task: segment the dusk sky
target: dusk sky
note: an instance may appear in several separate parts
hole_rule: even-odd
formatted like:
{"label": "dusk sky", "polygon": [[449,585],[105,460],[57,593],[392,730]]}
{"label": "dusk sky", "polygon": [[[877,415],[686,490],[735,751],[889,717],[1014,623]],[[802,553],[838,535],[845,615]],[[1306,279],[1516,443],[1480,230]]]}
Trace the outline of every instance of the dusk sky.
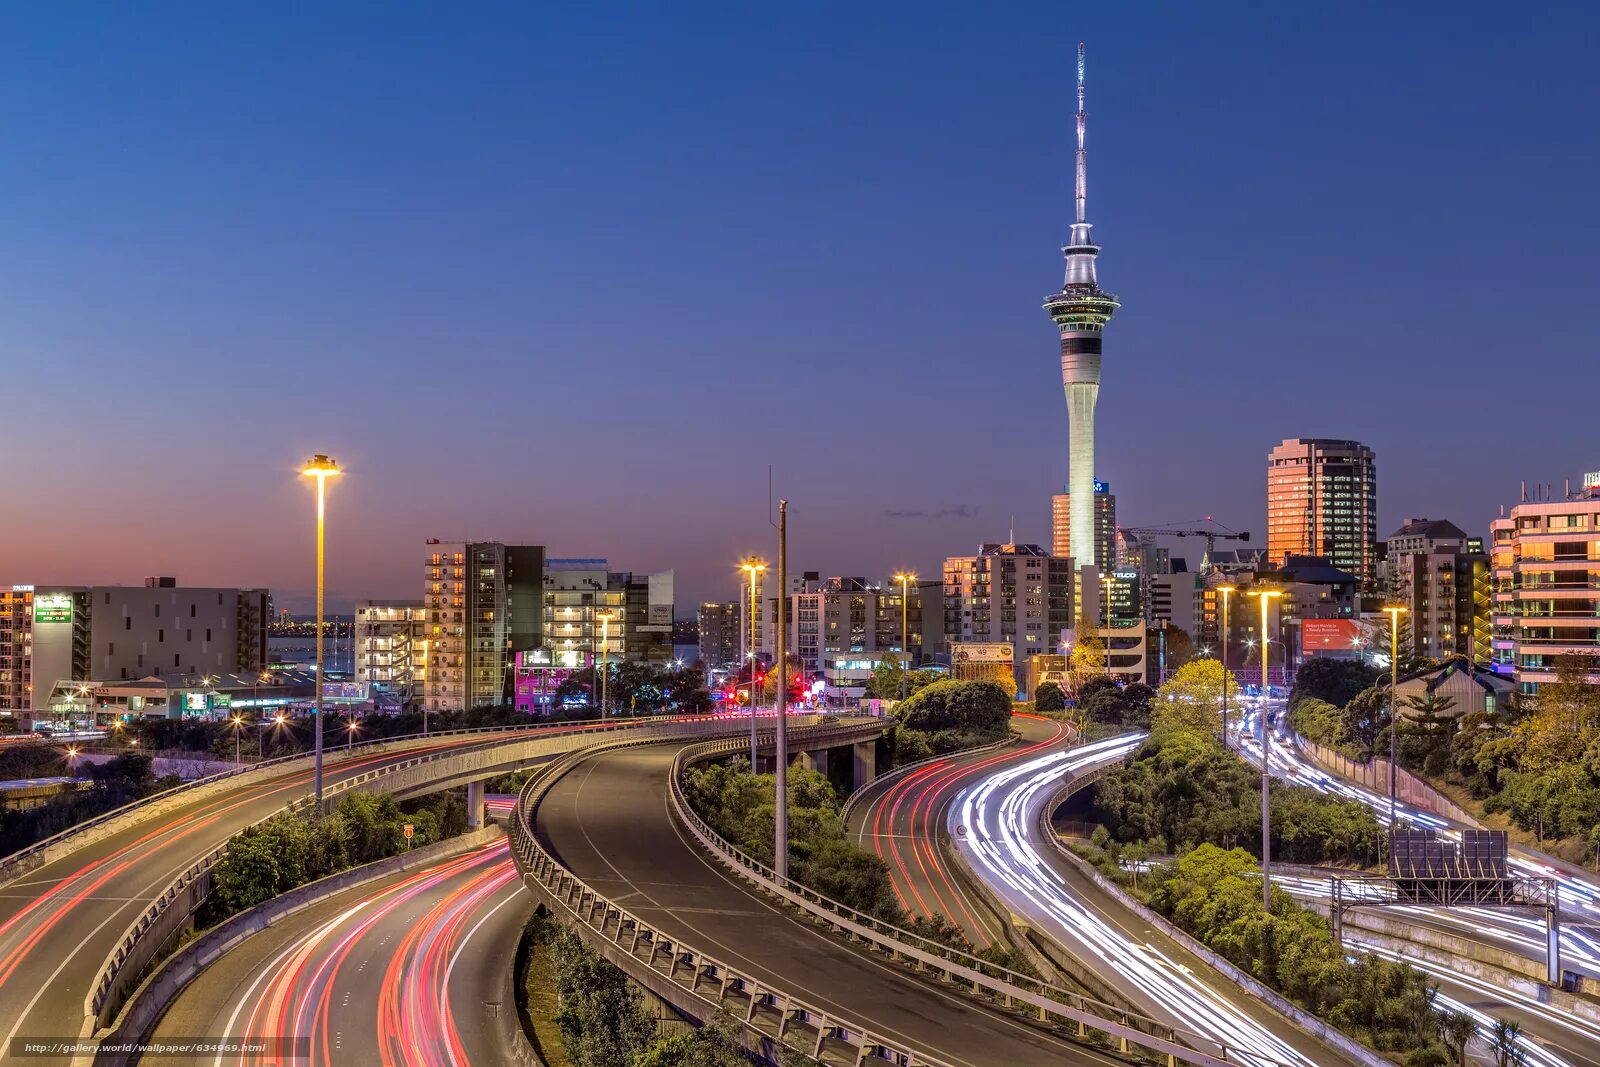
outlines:
{"label": "dusk sky", "polygon": [[984,540],[1048,541],[1049,497],[1065,481],[1067,432],[1056,331],[1039,304],[1060,282],[1072,187],[1073,50],[1081,37],[1089,50],[1089,217],[1102,244],[1100,279],[1125,305],[1107,331],[1097,448],[1125,525],[1215,518],[1263,538],[1265,452],[1284,436],[1355,437],[1377,450],[1381,536],[1409,515],[1447,518],[1479,534],[1525,479],[1560,483],[1599,467],[1595,227],[1600,165],[1599,13],[1575,4],[1302,5],[878,4],[796,5],[182,4],[12,6],[0,19],[0,336],[8,424],[0,583],[130,583],[168,573],[187,585],[265,585],[298,610],[312,584],[312,489],[294,471],[311,451],[330,452],[349,472],[330,495],[329,600],[420,596],[425,537],[542,543],[555,555],[608,556],[619,570],[677,569],[678,613],[734,592],[737,557],[776,551],[767,516],[767,464],[790,505],[790,569],[879,577],[907,565],[927,575]]}

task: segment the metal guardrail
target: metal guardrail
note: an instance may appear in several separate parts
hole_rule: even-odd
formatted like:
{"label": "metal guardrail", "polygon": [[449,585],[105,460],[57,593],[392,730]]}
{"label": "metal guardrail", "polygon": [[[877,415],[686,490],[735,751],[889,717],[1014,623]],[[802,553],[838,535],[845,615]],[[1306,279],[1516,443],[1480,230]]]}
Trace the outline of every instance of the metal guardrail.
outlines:
{"label": "metal guardrail", "polygon": [[[669,794],[675,812],[702,845],[735,873],[846,936],[873,946],[893,959],[937,975],[1007,1009],[1029,1010],[1041,1021],[1084,1039],[1092,1030],[1110,1035],[1123,1053],[1140,1047],[1165,1058],[1169,1064],[1179,1062],[1215,1067],[1243,1062],[1260,1063],[1259,1056],[1248,1056],[1207,1035],[1192,1033],[984,961],[977,957],[924,938],[844,905],[776,872],[723,840],[691,807],[682,789],[681,770],[690,763],[730,750],[727,742],[710,742],[684,748],[673,763]],[[1216,1055],[1203,1051],[1204,1047],[1217,1049]]]}
{"label": "metal guardrail", "polygon": [[[80,835],[139,809],[155,805],[180,794],[197,790],[225,780],[284,765],[299,760],[313,760],[314,752],[288,754],[199,778],[135,801],[81,822],[0,859],[0,878],[16,864],[72,837]],[[569,720],[555,723],[471,728],[400,735],[357,742],[352,745],[324,746],[325,757],[402,742],[427,741],[437,738],[467,736],[491,736],[504,733],[531,732],[586,725],[591,722],[598,728],[607,720]],[[629,723],[699,720],[716,716],[655,716],[624,720]]]}
{"label": "metal guardrail", "polygon": [[[94,1017],[103,1025],[111,1021],[105,1017],[110,993],[142,939],[172,905],[212,871],[229,850],[226,840],[179,873],[128,927],[100,970],[85,1005],[86,1015]],[[595,734],[646,731],[655,739],[661,736],[678,736],[671,728],[687,723],[715,721],[719,716],[664,717],[602,721],[567,732],[586,738]],[[334,796],[410,768],[458,757],[459,751],[448,749],[426,752],[415,757],[379,767],[325,785],[324,796]],[[409,735],[407,739],[468,735],[483,736],[504,734],[533,735],[556,726],[573,726],[570,722],[537,727],[498,727]],[[300,798],[250,825],[257,826],[279,813],[305,811],[315,804],[310,795]],[[226,772],[201,781],[215,781],[241,772]],[[397,739],[390,738],[368,743],[379,744]],[[298,754],[293,759],[310,758]]]}
{"label": "metal guardrail", "polygon": [[[817,1007],[674,938],[598,893],[565,867],[545,849],[532,829],[540,800],[567,769],[595,752],[592,748],[546,765],[525,785],[511,822],[512,852],[527,884],[562,907],[573,922],[694,996],[715,1006],[743,1002],[743,1023],[759,1038],[819,1059],[828,1042],[843,1042],[856,1052],[856,1063],[878,1058],[901,1067],[956,1067],[946,1061],[878,1035],[863,1025]],[[860,726],[827,726],[793,731],[791,739],[819,745],[831,738],[854,738]],[[750,743],[747,735],[729,739],[729,751],[742,750]],[[631,739],[603,747],[613,749],[652,742]],[[657,965],[665,956],[665,970]]]}

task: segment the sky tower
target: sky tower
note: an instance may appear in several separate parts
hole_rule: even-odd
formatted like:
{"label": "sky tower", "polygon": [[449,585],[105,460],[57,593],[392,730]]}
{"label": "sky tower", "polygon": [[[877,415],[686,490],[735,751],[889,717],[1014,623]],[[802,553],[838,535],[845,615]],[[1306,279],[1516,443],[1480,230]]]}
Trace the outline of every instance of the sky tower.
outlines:
{"label": "sky tower", "polygon": [[1095,430],[1094,417],[1100,382],[1103,329],[1120,305],[1115,297],[1098,286],[1095,259],[1100,249],[1091,239],[1091,225],[1086,221],[1085,76],[1084,45],[1079,42],[1077,72],[1077,139],[1075,201],[1075,218],[1069,244],[1062,249],[1067,263],[1063,288],[1047,298],[1044,306],[1060,331],[1062,376],[1069,416],[1069,476],[1068,480],[1071,551],[1075,566],[1097,565],[1103,568],[1111,562],[1096,558],[1094,539]]}

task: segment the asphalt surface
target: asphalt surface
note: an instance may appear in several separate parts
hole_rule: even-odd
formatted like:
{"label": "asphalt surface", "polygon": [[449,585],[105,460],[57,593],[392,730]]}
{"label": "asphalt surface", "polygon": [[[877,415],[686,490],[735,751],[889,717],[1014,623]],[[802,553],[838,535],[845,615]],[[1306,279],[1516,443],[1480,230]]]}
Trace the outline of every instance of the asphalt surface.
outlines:
{"label": "asphalt surface", "polygon": [[[0,886],[0,1051],[19,1038],[77,1038],[84,1021],[86,998],[101,968],[131,922],[178,873],[238,831],[311,791],[312,768],[298,764],[270,778],[242,781],[236,789],[144,820]],[[418,743],[380,753],[332,750],[325,755],[325,780],[330,783],[431,750],[466,749],[503,743],[508,734],[488,738],[469,736]],[[68,1062],[66,1058],[35,1057],[30,1063]],[[584,729],[582,724],[539,731]]]}
{"label": "asphalt surface", "polygon": [[[368,1065],[375,1067],[459,1067],[510,1062],[497,1012],[515,1026],[515,1005],[507,1002],[506,984],[521,930],[533,906],[503,839],[451,859],[416,868],[353,889],[289,917],[240,944],[181,992],[155,1029],[151,1039],[164,1042],[203,1035],[253,1040],[291,1035],[310,1039],[310,1057],[291,1061],[305,1067]],[[280,1054],[145,1058],[142,1064],[191,1063],[267,1065],[285,1062]]]}
{"label": "asphalt surface", "polygon": [[[1485,1028],[1501,1017],[1521,1023],[1529,1062],[1537,1067],[1600,1065],[1600,1024],[1455,969],[1409,957],[1404,961],[1427,972],[1451,1007],[1474,1014]],[[1593,874],[1513,845],[1509,857],[1519,873],[1554,878],[1559,884],[1564,916],[1562,946],[1564,967],[1590,975],[1600,972],[1600,946],[1592,926],[1600,912],[1600,884]],[[1543,921],[1524,911],[1474,908],[1387,907],[1379,914],[1525,956],[1542,964],[1546,957]],[[1389,799],[1329,774],[1300,757],[1287,738],[1285,717],[1279,714],[1269,766],[1275,777],[1370,806],[1383,826],[1388,824]],[[1246,760],[1259,764],[1261,752],[1258,704],[1244,713],[1228,739]],[[1462,829],[1455,823],[1399,802],[1395,808],[1401,824],[1432,828],[1448,834]],[[1299,896],[1328,900],[1326,882],[1285,878],[1284,885]],[[1346,945],[1386,955],[1387,951],[1364,939],[1360,930],[1346,926]]]}
{"label": "asphalt surface", "polygon": [[666,932],[818,1007],[857,1022],[884,1036],[964,1067],[1051,1065],[1118,1062],[1056,1038],[908,973],[786,913],[753,892],[698,849],[670,815],[666,781],[677,746],[657,745],[597,753],[575,765],[555,783],[538,808],[536,833],[560,861],[595,889]]}
{"label": "asphalt surface", "polygon": [[1314,1067],[1348,1063],[1344,1056],[1304,1032],[1212,968],[1181,943],[1161,933],[1077,871],[1049,842],[1039,840],[1039,822],[1057,788],[1073,774],[1118,758],[1138,740],[1135,736],[1066,751],[1045,751],[1027,760],[974,774],[951,815],[968,830],[958,843],[973,869],[1007,910],[1053,941],[1146,1013],[1194,1034],[1227,1044],[1232,1053],[1254,1063],[1290,1063]]}
{"label": "asphalt surface", "polygon": [[950,806],[964,787],[989,771],[999,769],[1041,753],[1067,747],[1072,739],[1064,723],[1035,715],[1015,715],[1011,724],[1023,740],[1018,745],[977,755],[956,754],[933,761],[897,777],[886,777],[862,790],[847,827],[853,841],[884,859],[901,905],[914,917],[943,917],[960,928],[976,949],[1007,941],[1001,918],[952,867],[943,847]]}

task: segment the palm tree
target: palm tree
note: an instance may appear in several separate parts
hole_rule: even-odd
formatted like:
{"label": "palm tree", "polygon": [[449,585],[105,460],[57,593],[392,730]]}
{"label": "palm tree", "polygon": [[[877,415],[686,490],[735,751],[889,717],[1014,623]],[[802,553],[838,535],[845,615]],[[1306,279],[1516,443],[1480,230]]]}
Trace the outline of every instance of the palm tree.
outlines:
{"label": "palm tree", "polygon": [[1441,1036],[1447,1046],[1454,1054],[1458,1067],[1466,1067],[1468,1046],[1476,1032],[1476,1022],[1464,1012],[1447,1012],[1440,1029]]}
{"label": "palm tree", "polygon": [[1491,1045],[1496,1067],[1522,1067],[1526,1062],[1526,1053],[1520,1042],[1520,1023],[1503,1018],[1496,1020],[1493,1028]]}

